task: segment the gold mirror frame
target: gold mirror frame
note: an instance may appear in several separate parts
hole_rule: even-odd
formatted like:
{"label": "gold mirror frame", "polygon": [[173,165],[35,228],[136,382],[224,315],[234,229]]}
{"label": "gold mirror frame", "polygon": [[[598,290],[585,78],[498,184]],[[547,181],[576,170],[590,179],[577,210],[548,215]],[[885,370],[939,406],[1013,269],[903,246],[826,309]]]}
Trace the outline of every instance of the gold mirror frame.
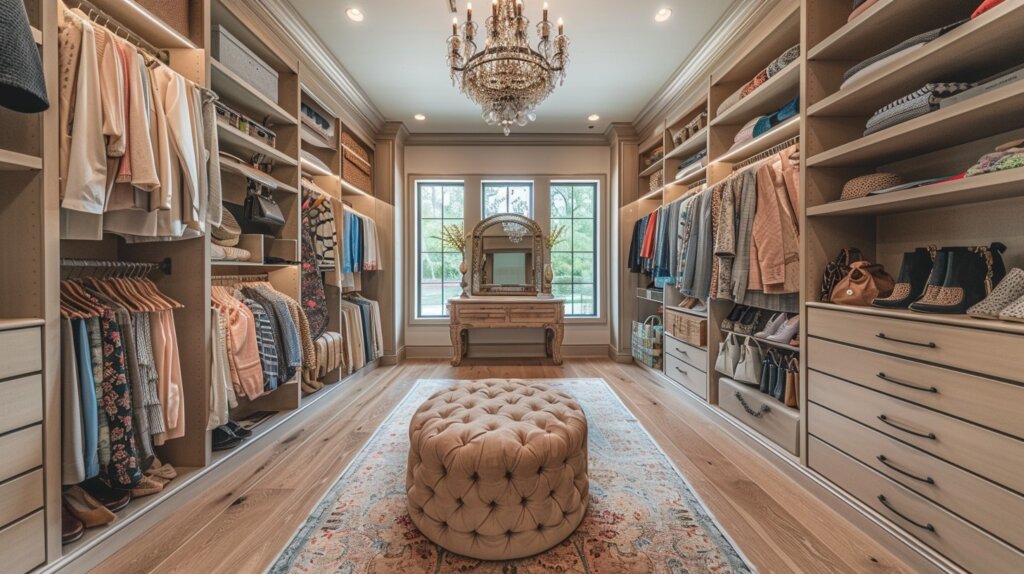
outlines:
{"label": "gold mirror frame", "polygon": [[[544,244],[543,239],[543,232],[539,224],[531,218],[516,214],[498,214],[484,219],[477,223],[472,232],[472,240],[473,258],[471,295],[476,296],[535,296],[541,294],[543,290]],[[533,252],[533,286],[500,288],[500,286],[482,284],[481,270],[483,263],[483,234],[488,228],[507,223],[513,223],[525,227],[532,234]]]}

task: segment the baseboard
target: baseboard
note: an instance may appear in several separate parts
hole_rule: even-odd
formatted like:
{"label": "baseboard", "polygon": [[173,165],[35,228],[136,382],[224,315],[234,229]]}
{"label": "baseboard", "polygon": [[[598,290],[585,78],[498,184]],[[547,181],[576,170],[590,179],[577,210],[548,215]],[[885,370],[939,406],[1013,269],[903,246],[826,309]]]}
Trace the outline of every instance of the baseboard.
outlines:
{"label": "baseboard", "polygon": [[[545,358],[543,344],[471,344],[468,358]],[[408,346],[402,349],[408,359],[449,359],[452,355],[452,348],[449,344],[444,346]],[[563,345],[561,349],[564,358],[602,358],[608,356],[608,346],[599,345]]]}
{"label": "baseboard", "polygon": [[762,436],[661,373],[652,369],[645,369],[664,383],[666,387],[674,390],[689,403],[706,411],[726,433],[754,451],[844,518],[888,550],[916,572],[924,574],[966,574],[968,573],[852,496],[834,485],[814,470],[800,464],[799,460]]}

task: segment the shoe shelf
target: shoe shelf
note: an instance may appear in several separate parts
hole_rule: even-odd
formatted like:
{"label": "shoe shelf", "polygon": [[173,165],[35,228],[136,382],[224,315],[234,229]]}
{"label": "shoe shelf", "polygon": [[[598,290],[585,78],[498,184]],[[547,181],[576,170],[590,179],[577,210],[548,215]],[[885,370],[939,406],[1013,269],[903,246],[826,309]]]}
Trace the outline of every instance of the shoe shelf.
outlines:
{"label": "shoe shelf", "polygon": [[996,331],[1020,335],[1024,335],[1024,323],[1020,323],[991,319],[978,319],[965,314],[939,314],[918,312],[907,309],[889,309],[874,307],[851,306],[817,302],[808,302],[807,307],[906,320],[991,331]]}
{"label": "shoe shelf", "polygon": [[[941,80],[958,80],[958,73],[976,79],[1010,66],[1001,66],[1024,51],[1024,34],[1019,33],[1024,27],[1024,3],[1010,0],[911,52],[890,66],[872,72],[844,89],[839,91],[842,74],[821,72],[820,78],[835,76],[835,85],[823,87],[839,90],[816,103],[808,102],[807,115],[812,116],[868,116],[886,104],[919,88],[930,81]],[[900,32],[899,39],[911,38],[912,34]],[[869,53],[878,53],[880,46],[871,46]]]}
{"label": "shoe shelf", "polygon": [[758,337],[741,333],[733,330],[721,329],[723,333],[733,334],[740,337],[749,337],[754,340],[763,344],[793,352],[799,353],[801,349],[797,346],[791,345],[787,343],[776,342],[762,337]]}

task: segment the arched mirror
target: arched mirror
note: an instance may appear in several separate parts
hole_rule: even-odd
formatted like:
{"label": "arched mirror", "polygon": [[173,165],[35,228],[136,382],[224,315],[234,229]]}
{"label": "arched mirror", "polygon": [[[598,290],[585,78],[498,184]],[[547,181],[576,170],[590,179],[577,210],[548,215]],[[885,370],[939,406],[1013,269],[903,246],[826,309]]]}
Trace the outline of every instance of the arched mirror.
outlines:
{"label": "arched mirror", "polygon": [[472,269],[472,296],[515,295],[528,296],[542,294],[544,257],[543,250],[543,234],[539,225],[533,220],[525,216],[513,214],[499,214],[484,219],[475,226],[472,233],[473,262]]}

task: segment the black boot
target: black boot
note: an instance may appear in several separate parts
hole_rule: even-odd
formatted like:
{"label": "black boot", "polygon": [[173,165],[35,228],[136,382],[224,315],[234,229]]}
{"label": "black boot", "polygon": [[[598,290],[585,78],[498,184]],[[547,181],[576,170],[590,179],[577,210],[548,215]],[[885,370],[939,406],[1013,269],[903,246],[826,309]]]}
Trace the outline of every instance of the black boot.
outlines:
{"label": "black boot", "polygon": [[913,252],[908,252],[904,254],[897,282],[892,294],[888,297],[875,299],[872,303],[873,306],[887,308],[905,308],[921,297],[929,278],[933,265],[934,248],[918,248]]}
{"label": "black boot", "polygon": [[945,278],[941,287],[929,298],[911,306],[914,311],[948,314],[965,314],[967,309],[984,299],[995,285],[1005,276],[1005,267],[1000,254],[1007,248],[999,242],[988,246],[965,248],[952,248],[947,257]]}
{"label": "black boot", "polygon": [[945,281],[947,267],[947,263],[953,248],[943,248],[937,252],[928,278],[926,282],[925,287],[920,297],[909,305],[910,310],[921,311],[920,307],[939,303],[938,294]]}

